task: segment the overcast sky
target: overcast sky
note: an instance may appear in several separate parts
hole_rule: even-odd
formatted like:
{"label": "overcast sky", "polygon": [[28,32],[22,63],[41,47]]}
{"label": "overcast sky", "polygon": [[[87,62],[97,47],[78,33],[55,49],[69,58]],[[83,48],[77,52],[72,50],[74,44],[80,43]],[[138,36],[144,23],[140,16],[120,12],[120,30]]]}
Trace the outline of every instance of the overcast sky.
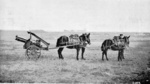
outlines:
{"label": "overcast sky", "polygon": [[54,31],[73,30],[81,30],[85,29],[88,31],[99,31],[118,32],[122,31],[127,32],[146,32],[150,32],[150,0],[0,0],[0,29],[13,30],[27,30],[34,29],[50,31]]}

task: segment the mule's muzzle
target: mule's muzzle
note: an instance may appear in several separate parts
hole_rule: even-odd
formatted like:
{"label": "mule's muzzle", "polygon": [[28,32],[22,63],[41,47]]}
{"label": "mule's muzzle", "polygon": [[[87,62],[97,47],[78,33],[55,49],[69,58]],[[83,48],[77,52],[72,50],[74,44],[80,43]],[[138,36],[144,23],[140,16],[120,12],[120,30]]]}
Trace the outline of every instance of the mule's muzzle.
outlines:
{"label": "mule's muzzle", "polygon": [[92,43],[90,41],[86,41],[88,42],[86,43],[90,45]]}
{"label": "mule's muzzle", "polygon": [[87,41],[86,43],[85,41],[85,44],[89,44],[90,46],[91,43]]}
{"label": "mule's muzzle", "polygon": [[87,42],[90,46],[91,43],[89,39]]}

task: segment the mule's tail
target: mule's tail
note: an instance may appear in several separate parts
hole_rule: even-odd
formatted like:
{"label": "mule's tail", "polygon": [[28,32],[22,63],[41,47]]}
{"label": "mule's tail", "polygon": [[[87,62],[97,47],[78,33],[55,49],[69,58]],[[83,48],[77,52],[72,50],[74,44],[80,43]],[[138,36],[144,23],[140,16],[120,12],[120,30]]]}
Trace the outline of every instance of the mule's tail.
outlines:
{"label": "mule's tail", "polygon": [[59,47],[60,38],[58,38],[56,43],[56,47]]}
{"label": "mule's tail", "polygon": [[113,41],[111,39],[107,39],[102,43],[101,47],[101,51],[106,51],[104,50],[110,49],[111,45],[113,45]]}
{"label": "mule's tail", "polygon": [[61,36],[61,37],[57,39],[56,46],[56,47],[63,46],[68,44],[68,40],[69,41],[67,36]]}
{"label": "mule's tail", "polygon": [[104,41],[101,46],[101,51],[104,51],[106,49],[104,43],[106,41]]}

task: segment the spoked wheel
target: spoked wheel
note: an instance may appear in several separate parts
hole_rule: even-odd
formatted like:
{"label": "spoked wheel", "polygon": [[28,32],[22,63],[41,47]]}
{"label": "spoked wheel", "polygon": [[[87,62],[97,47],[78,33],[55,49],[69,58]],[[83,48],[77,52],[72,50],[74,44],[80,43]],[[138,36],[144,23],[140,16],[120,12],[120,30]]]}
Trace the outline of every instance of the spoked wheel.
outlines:
{"label": "spoked wheel", "polygon": [[38,59],[41,55],[41,49],[38,47],[34,45],[32,45],[28,47],[26,51],[26,54],[29,60],[31,58],[34,59]]}

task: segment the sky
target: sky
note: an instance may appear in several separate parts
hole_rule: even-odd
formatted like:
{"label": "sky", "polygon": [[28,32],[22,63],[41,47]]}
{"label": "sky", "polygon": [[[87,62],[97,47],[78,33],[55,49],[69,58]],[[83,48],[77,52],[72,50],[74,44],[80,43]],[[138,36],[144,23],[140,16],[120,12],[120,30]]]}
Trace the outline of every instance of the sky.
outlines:
{"label": "sky", "polygon": [[0,29],[7,30],[38,30],[53,31],[74,30],[85,30],[89,31],[106,32],[150,32],[150,0],[0,0]]}

